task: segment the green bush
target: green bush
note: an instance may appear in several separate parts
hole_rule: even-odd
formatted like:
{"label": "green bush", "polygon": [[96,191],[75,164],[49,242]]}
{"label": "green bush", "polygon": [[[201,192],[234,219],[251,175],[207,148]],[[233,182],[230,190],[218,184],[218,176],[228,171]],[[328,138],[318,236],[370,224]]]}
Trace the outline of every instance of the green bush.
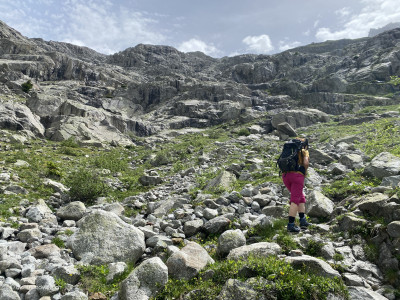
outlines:
{"label": "green bush", "polygon": [[321,256],[321,252],[322,248],[325,244],[324,243],[320,241],[310,240],[307,245],[306,250],[305,248],[305,253],[311,256]]}
{"label": "green bush", "polygon": [[59,178],[63,176],[62,170],[60,168],[57,164],[51,161],[47,161],[46,164],[46,176]]}
{"label": "green bush", "polygon": [[85,168],[81,168],[73,172],[67,177],[66,182],[67,187],[69,187],[69,194],[72,199],[77,201],[81,201],[85,203],[91,203],[99,197],[105,194],[107,190],[107,187],[98,176],[91,171]]}
{"label": "green bush", "polygon": [[67,147],[64,146],[60,148],[59,152],[62,154],[70,156],[79,156],[80,154],[80,152],[76,149],[75,148]]}
{"label": "green bush", "polygon": [[52,243],[59,247],[60,248],[65,248],[65,245],[63,240],[58,237],[55,237],[52,241]]}
{"label": "green bush", "polygon": [[251,134],[249,130],[250,129],[244,128],[243,128],[239,130],[238,135],[241,136],[249,136]]}
{"label": "green bush", "polygon": [[27,93],[33,88],[33,83],[32,85],[31,80],[28,80],[28,81],[22,84],[21,87],[24,92]]}
{"label": "green bush", "polygon": [[66,147],[74,148],[78,148],[79,146],[78,142],[76,141],[75,137],[72,137],[72,136],[67,139],[60,142],[60,145]]}

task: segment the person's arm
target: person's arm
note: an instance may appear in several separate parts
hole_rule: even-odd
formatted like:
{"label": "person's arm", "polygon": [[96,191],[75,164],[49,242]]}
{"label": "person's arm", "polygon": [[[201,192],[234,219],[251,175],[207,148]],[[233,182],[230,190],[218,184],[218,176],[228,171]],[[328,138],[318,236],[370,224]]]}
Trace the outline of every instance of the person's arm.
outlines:
{"label": "person's arm", "polygon": [[309,158],[310,157],[307,156],[303,157],[303,165],[305,169],[305,171],[306,173],[309,166]]}

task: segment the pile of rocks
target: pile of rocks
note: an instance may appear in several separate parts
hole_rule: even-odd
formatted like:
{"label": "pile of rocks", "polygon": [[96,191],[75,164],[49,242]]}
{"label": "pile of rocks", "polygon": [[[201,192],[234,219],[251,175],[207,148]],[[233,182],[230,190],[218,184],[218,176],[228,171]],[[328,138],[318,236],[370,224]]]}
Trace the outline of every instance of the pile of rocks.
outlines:
{"label": "pile of rocks", "polygon": [[[205,237],[210,234],[219,234],[218,244],[213,246],[219,255],[231,259],[242,259],[252,255],[266,256],[277,255],[295,266],[301,265],[322,276],[343,278],[353,299],[394,299],[394,286],[385,285],[384,274],[389,271],[399,274],[400,218],[400,201],[397,196],[389,197],[383,192],[399,184],[400,159],[387,153],[380,153],[372,161],[350,144],[357,138],[353,137],[321,145],[311,151],[312,162],[306,182],[307,214],[315,221],[321,218],[328,219],[328,223],[317,223],[311,231],[306,231],[293,238],[304,250],[311,241],[323,242],[322,259],[304,255],[300,249],[283,256],[281,246],[274,242],[268,243],[246,238],[248,229],[257,226],[270,226],[275,218],[287,218],[288,193],[282,184],[266,183],[259,186],[247,185],[239,192],[224,192],[217,198],[201,192],[193,200],[188,192],[195,183],[195,176],[213,165],[217,166],[221,159],[222,150],[227,151],[237,142],[250,144],[261,139],[267,139],[271,144],[277,141],[272,135],[255,134],[218,145],[218,149],[203,158],[199,167],[171,176],[167,183],[157,185],[149,192],[127,198],[121,203],[102,203],[101,198],[96,205],[88,207],[82,202],[65,203],[62,186],[52,197],[52,201],[58,202],[60,207],[54,213],[42,199],[35,204],[21,203],[21,217],[12,217],[6,222],[0,223],[0,299],[23,299],[27,300],[52,299],[88,299],[87,295],[79,287],[80,272],[77,266],[92,264],[107,265],[110,271],[107,278],[110,282],[125,270],[128,262],[136,262],[136,268],[123,282],[120,290],[112,299],[148,299],[161,290],[169,278],[191,279],[208,265],[215,262],[198,242],[197,236]],[[382,184],[363,197],[352,197],[338,203],[327,198],[321,191],[323,186],[360,167],[365,167],[365,174],[382,179]],[[361,236],[350,236],[351,229],[370,224],[369,215],[383,217],[388,226],[375,226],[372,240],[379,249],[379,259],[374,262],[369,261],[363,249],[365,242]],[[214,180],[209,182],[208,189],[218,186],[228,186],[239,177],[251,177],[251,173],[238,163],[227,166]],[[241,283],[232,279],[227,281],[220,295],[221,299],[231,299],[239,289],[250,297],[256,293],[250,282]],[[253,152],[246,161],[252,166],[248,170],[260,170],[262,162],[254,157]],[[345,272],[340,274],[329,265],[337,262],[338,254],[344,258],[342,262]],[[123,212],[127,208],[135,208],[142,211],[134,217],[126,217]],[[339,230],[345,233],[343,237],[333,240],[325,233]],[[67,284],[61,291],[55,280],[62,280]],[[400,286],[397,278],[391,284]]]}

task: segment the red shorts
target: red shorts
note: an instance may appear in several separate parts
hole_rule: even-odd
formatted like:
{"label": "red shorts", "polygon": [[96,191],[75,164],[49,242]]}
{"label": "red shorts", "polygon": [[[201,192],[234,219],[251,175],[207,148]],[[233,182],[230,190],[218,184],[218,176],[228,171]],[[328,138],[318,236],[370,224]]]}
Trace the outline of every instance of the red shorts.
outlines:
{"label": "red shorts", "polygon": [[282,178],[285,185],[289,191],[291,195],[290,198],[290,202],[298,205],[306,202],[305,196],[303,192],[304,182],[305,176],[302,174],[294,172],[290,172],[282,175]]}

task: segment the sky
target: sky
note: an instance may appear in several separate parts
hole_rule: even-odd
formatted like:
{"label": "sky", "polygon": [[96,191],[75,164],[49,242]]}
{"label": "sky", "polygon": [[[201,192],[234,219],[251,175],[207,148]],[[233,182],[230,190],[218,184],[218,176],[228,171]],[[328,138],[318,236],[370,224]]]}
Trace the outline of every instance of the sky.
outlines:
{"label": "sky", "polygon": [[0,20],[29,38],[41,38],[47,41],[65,42],[88,47],[104,54],[112,54],[140,44],[165,45],[171,46],[183,52],[200,51],[212,57],[232,56],[246,53],[259,54],[275,54],[295,47],[328,40],[353,39],[368,36],[370,28],[380,28],[392,22],[400,22],[400,7],[399,0],[240,0],[65,0],[0,0]]}

